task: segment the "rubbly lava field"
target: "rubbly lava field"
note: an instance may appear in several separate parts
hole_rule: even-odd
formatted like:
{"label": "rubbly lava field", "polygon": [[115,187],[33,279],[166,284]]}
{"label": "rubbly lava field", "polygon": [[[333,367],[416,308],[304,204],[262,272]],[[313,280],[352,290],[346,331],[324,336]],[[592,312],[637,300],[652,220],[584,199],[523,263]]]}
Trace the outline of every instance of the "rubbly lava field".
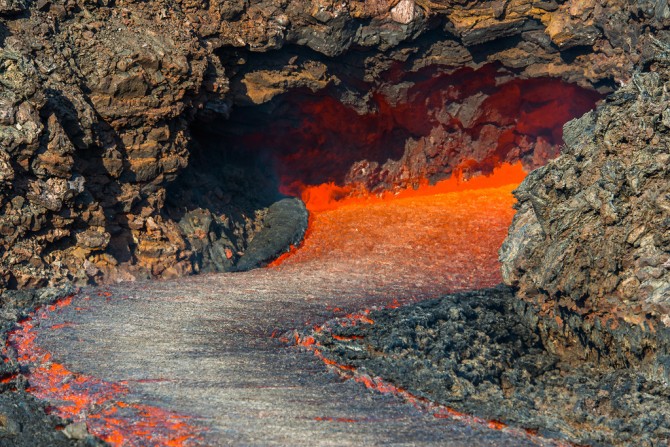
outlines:
{"label": "rubbly lava field", "polygon": [[117,0],[3,0],[0,11],[0,446],[357,446],[361,445],[534,446],[658,446],[670,443],[670,7],[666,1],[502,0],[317,0],[149,1]]}

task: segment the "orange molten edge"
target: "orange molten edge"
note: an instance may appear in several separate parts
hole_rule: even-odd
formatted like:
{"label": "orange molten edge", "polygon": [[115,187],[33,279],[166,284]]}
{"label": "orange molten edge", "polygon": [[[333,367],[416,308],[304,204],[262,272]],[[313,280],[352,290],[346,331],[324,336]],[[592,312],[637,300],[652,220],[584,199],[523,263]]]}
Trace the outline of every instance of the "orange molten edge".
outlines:
{"label": "orange molten edge", "polygon": [[[505,230],[512,220],[514,199],[511,192],[526,176],[520,163],[515,165],[505,164],[494,170],[493,174],[465,180],[459,175],[433,185],[423,184],[417,189],[375,196],[351,197],[352,191],[331,183],[303,188],[302,198],[310,212],[310,227],[302,250],[293,249],[274,263],[302,264],[328,257],[342,257],[350,260],[356,256],[356,250],[365,251],[368,258],[374,259],[374,249],[376,242],[386,248],[382,258],[392,259],[393,266],[399,271],[407,272],[418,266],[423,269],[435,268],[436,272],[445,270],[445,265],[454,264],[454,268],[436,280],[443,287],[454,289],[483,287],[493,285],[501,281],[496,252],[506,234]],[[285,342],[292,342],[310,351],[318,358],[345,378],[351,379],[379,392],[397,395],[436,418],[456,419],[498,430],[534,437],[532,432],[512,428],[499,421],[486,420],[465,414],[415,395],[378,377],[372,377],[349,365],[340,364],[324,355],[318,342],[311,336],[301,337],[296,331],[292,340],[281,338]],[[389,243],[378,243],[383,239],[399,239],[401,248],[407,241],[402,234],[384,234],[383,221],[395,222],[390,227],[398,231],[397,219],[405,219],[418,226],[414,231],[427,233],[426,238],[411,238],[415,250],[435,250],[438,257],[455,256],[445,264],[431,261],[425,253],[393,253]],[[343,327],[360,324],[375,324],[369,316],[369,309],[337,319],[337,324]],[[321,421],[353,423],[357,421],[324,416],[315,419]],[[361,337],[345,337],[332,334],[333,338],[347,342]],[[331,323],[313,328],[316,333],[328,330]],[[385,306],[394,309],[401,306],[397,299]],[[450,217],[441,227],[439,222],[446,214]],[[453,246],[438,250],[438,246],[445,243]],[[340,252],[331,247],[348,246]],[[467,275],[466,269],[476,270],[474,274]],[[421,226],[421,222],[430,222],[432,226]],[[364,205],[367,212],[360,213]]]}
{"label": "orange molten edge", "polygon": [[[302,249],[293,248],[289,254],[273,264],[288,267],[310,268],[310,263],[328,259],[335,271],[352,275],[351,263],[370,277],[379,278],[379,287],[392,291],[395,278],[401,277],[402,284],[411,284],[416,293],[413,297],[400,296],[389,302],[388,307],[397,307],[411,299],[427,296],[438,296],[448,290],[491,286],[501,282],[496,252],[514,215],[512,189],[526,176],[520,165],[502,165],[489,176],[466,180],[458,175],[432,186],[426,182],[416,189],[373,196],[353,197],[350,190],[330,184],[303,188],[302,196],[310,212],[310,224]],[[89,431],[115,446],[161,446],[180,447],[202,438],[202,431],[187,417],[151,406],[123,401],[129,391],[126,383],[112,383],[72,372],[62,365],[52,361],[50,354],[37,345],[33,327],[45,323],[48,314],[71,304],[70,297],[36,311],[9,335],[9,344],[17,351],[20,364],[28,368],[29,392],[53,405],[51,411],[59,416],[77,421],[85,420]],[[360,374],[349,365],[340,365],[323,357],[314,338],[301,339],[296,333],[295,342],[311,350],[327,364],[378,391],[399,394],[439,417],[465,417],[447,408],[433,405],[379,379]],[[342,324],[374,324],[367,310],[349,316]],[[317,420],[351,423],[355,420],[324,417]],[[503,424],[493,421],[484,421],[489,427],[504,428]],[[426,272],[430,272],[430,285],[425,282]],[[111,300],[109,291],[99,295]],[[415,277],[413,272],[423,272]]]}
{"label": "orange molten edge", "polygon": [[315,186],[308,186],[303,188],[301,197],[310,212],[319,212],[334,209],[348,205],[365,205],[373,203],[388,202],[399,199],[425,196],[488,188],[496,188],[512,184],[518,184],[527,176],[520,162],[514,165],[504,164],[494,170],[490,176],[478,176],[465,180],[460,171],[448,179],[432,185],[425,179],[417,189],[408,189],[395,193],[389,192],[378,195],[351,196],[355,192],[350,188],[337,186],[333,182]]}
{"label": "orange molten edge", "polygon": [[88,431],[114,446],[127,446],[136,447],[155,446],[182,447],[195,440],[200,439],[200,430],[189,424],[189,418],[159,408],[141,404],[124,402],[122,397],[129,392],[125,383],[111,383],[92,377],[72,372],[62,365],[51,361],[51,355],[37,345],[33,327],[46,318],[49,313],[70,305],[73,297],[66,297],[53,304],[37,310],[31,317],[19,323],[19,327],[9,335],[9,344],[16,350],[19,363],[30,368],[28,392],[41,399],[51,403],[50,412],[63,418],[86,422]]}
{"label": "orange molten edge", "polygon": [[[460,412],[444,405],[433,402],[424,397],[418,396],[379,377],[374,377],[358,370],[354,366],[338,363],[325,356],[321,350],[321,345],[311,336],[302,337],[295,331],[293,341],[298,346],[302,347],[311,352],[326,365],[343,377],[363,384],[366,388],[374,390],[383,394],[392,394],[400,397],[421,411],[426,412],[439,419],[448,419],[464,421],[472,425],[484,426],[490,429],[504,431],[519,436],[525,436],[531,438],[537,438],[538,434],[532,430],[518,429],[496,420],[487,420]],[[368,317],[370,310],[365,310],[359,313],[346,315],[345,317],[315,328],[316,332],[330,331],[332,323],[343,327],[360,324],[374,324],[373,320]],[[336,418],[326,416],[314,418],[317,421],[353,423],[358,421],[352,419]],[[570,442],[555,441],[551,444],[563,447],[574,447]],[[341,341],[353,340],[357,338],[340,337],[331,333],[334,338]],[[287,338],[282,342],[290,342]]]}
{"label": "orange molten edge", "polygon": [[[430,185],[426,179],[418,188],[376,195],[355,193],[351,188],[328,183],[315,186],[293,185],[283,189],[284,193],[299,193],[310,213],[309,226],[303,242],[303,249],[293,248],[268,266],[276,267],[285,263],[292,264],[314,261],[327,256],[332,262],[334,257],[353,259],[374,256],[365,248],[385,246],[388,252],[379,255],[388,262],[393,261],[400,272],[402,264],[419,268],[440,270],[439,279],[450,273],[461,277],[475,258],[482,257],[481,267],[479,279],[469,274],[469,283],[465,280],[454,282],[450,290],[494,285],[500,282],[499,268],[495,253],[502,242],[514,214],[513,206],[515,199],[510,192],[527,176],[520,162],[514,165],[502,164],[490,175],[464,179],[459,170],[449,179]],[[407,251],[408,245],[424,252],[413,254]],[[385,227],[396,233],[403,228],[402,234],[384,234]],[[455,255],[447,264],[445,269],[444,255]],[[438,263],[427,251],[443,257]],[[478,247],[473,250],[472,240],[479,240]],[[398,243],[388,243],[392,238]],[[449,220],[443,218],[448,214]]]}
{"label": "orange molten edge", "polygon": [[[318,343],[310,336],[302,338],[296,333],[294,337],[295,344],[303,347],[310,351],[318,358],[344,378],[353,380],[364,385],[366,388],[374,390],[383,394],[391,394],[401,397],[420,410],[431,414],[437,419],[448,419],[464,421],[470,424],[484,426],[494,430],[505,431],[520,436],[536,437],[538,435],[530,430],[517,429],[495,420],[487,420],[459,412],[449,407],[431,401],[423,397],[418,396],[379,377],[373,377],[365,373],[360,372],[352,366],[340,364],[324,356]],[[315,418],[316,421],[355,423],[356,419],[338,418],[325,416]],[[348,316],[337,321],[339,325],[344,326],[355,324],[357,319],[351,320],[352,316]],[[554,444],[563,447],[571,447],[572,444],[565,442],[557,442]],[[323,331],[325,327],[318,327],[317,332]],[[367,324],[374,324],[371,319]],[[361,315],[353,315],[354,319]]]}

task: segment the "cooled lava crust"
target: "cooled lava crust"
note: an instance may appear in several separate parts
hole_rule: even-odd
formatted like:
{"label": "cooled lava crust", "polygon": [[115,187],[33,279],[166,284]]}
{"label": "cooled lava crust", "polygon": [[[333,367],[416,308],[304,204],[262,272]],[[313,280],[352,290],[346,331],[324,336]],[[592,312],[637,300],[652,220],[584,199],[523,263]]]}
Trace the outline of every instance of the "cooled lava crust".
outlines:
{"label": "cooled lava crust", "polygon": [[505,285],[494,288],[462,293],[393,309],[374,310],[365,314],[365,321],[335,320],[302,337],[310,337],[326,363],[371,377],[384,378],[388,389],[399,389],[467,414],[475,414],[482,418],[524,428],[545,437],[561,439],[580,445],[650,445],[665,445],[670,439],[670,387],[641,373],[637,368],[611,368],[591,362],[565,360],[549,352],[543,343],[543,338],[535,322],[540,320],[531,307],[515,298],[515,290]]}
{"label": "cooled lava crust", "polygon": [[[316,118],[299,123],[295,114],[292,126],[319,124],[317,131],[352,130],[354,147],[391,148],[391,154],[367,153],[335,177],[317,180],[335,183],[347,193],[418,185],[460,173],[486,173],[501,163],[520,161],[537,168],[559,153],[565,135],[565,154],[532,174],[518,191],[519,210],[501,254],[504,282],[518,289],[517,298],[531,307],[545,349],[567,362],[596,362],[601,368],[638,368],[648,381],[668,382],[670,306],[669,103],[670,8],[666,1],[473,1],[464,3],[426,0],[306,1],[119,2],[78,0],[8,0],[0,3],[0,85],[0,290],[40,288],[51,285],[180,276],[200,272],[233,270],[261,232],[270,207],[284,197],[279,191],[303,192],[305,178],[289,178],[277,161],[328,159],[328,150],[306,158],[312,146],[291,152],[280,146],[296,134],[278,135],[276,147],[254,147],[253,128],[269,126],[299,99]],[[605,94],[612,94],[599,108],[562,129],[560,120],[578,117]],[[11,295],[2,295],[8,322],[18,314]],[[301,141],[340,151],[336,144],[307,138]],[[546,83],[535,96],[526,87]],[[577,111],[560,107],[561,102],[580,106]],[[412,116],[418,104],[424,115]]]}

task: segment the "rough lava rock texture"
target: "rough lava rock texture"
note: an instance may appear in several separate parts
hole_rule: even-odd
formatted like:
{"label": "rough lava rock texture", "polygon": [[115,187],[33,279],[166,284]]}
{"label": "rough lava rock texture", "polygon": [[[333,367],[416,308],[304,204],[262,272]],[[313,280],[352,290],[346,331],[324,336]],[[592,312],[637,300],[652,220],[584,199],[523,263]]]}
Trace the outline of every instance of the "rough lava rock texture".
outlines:
{"label": "rough lava rock texture", "polygon": [[0,340],[4,347],[0,355],[0,430],[0,447],[66,446],[73,447],[102,447],[108,445],[88,433],[85,425],[68,422],[48,413],[43,402],[39,401],[26,390],[29,386],[18,361],[16,349],[6,346],[9,333],[14,328],[17,321],[27,317],[35,307],[50,304],[76,291],[72,286],[62,288],[45,288],[37,290],[6,291],[0,297]]}
{"label": "rough lava rock texture", "polygon": [[466,178],[480,174],[487,174],[504,163],[522,163],[528,172],[560,154],[563,124],[591,109],[601,97],[597,92],[550,78],[532,79],[515,79],[513,71],[495,64],[488,64],[478,69],[466,68],[446,72],[430,67],[415,73],[403,71],[401,83],[384,86],[385,93],[379,92],[359,104],[345,104],[338,100],[338,92],[327,89],[320,95],[304,92],[276,97],[266,105],[242,109],[230,120],[240,125],[229,126],[222,130],[229,147],[241,152],[258,153],[258,158],[270,160],[280,184],[287,193],[300,194],[306,186],[333,182],[351,189],[353,194],[367,195],[371,193],[398,191],[447,178],[457,173]]}
{"label": "rough lava rock texture", "polygon": [[[372,377],[380,376],[397,387],[457,410],[514,426],[521,426],[545,437],[561,439],[579,445],[602,446],[666,446],[670,438],[670,386],[661,380],[652,378],[636,367],[604,366],[598,362],[556,355],[548,349],[535,307],[516,298],[514,288],[499,286],[494,288],[460,293],[399,308],[372,311],[367,316],[374,324],[358,324],[346,318],[331,321],[312,334],[319,350],[327,360]],[[629,332],[627,336],[633,339],[636,334]]]}
{"label": "rough lava rock texture", "polygon": [[[0,0],[0,289],[22,289],[55,285],[183,275],[199,271],[233,270],[265,227],[272,204],[282,197],[261,184],[257,190],[246,188],[254,164],[228,152],[224,129],[243,108],[266,107],[295,93],[328,96],[362,115],[379,112],[380,104],[399,105],[420,78],[499,66],[499,86],[507,81],[552,78],[608,95],[621,85],[602,107],[565,127],[565,155],[531,175],[518,192],[520,210],[501,253],[505,278],[534,309],[528,313],[546,350],[564,360],[587,359],[615,366],[645,366],[644,373],[667,381],[670,347],[663,324],[668,322],[669,235],[667,69],[670,11],[666,1],[580,0],[447,1],[443,0],[243,0],[223,1]],[[448,141],[449,135],[415,135],[415,156],[430,154],[430,144]]]}
{"label": "rough lava rock texture", "polygon": [[[658,325],[669,326],[670,302],[670,148],[668,112],[670,78],[665,64],[653,63],[649,72],[638,73],[596,110],[565,125],[565,149],[560,157],[530,174],[515,193],[519,201],[518,211],[500,253],[504,281],[519,288],[519,296],[535,303],[551,318],[556,317],[557,325],[553,330],[559,333],[563,324],[561,312],[569,312],[602,327],[614,327],[622,320],[651,334],[659,330]],[[617,344],[634,350],[637,341],[621,339]],[[651,353],[638,352],[639,359],[661,355],[655,348]],[[667,376],[668,372],[667,358],[660,356]]]}
{"label": "rough lava rock texture", "polygon": [[620,89],[599,109],[567,124],[564,131],[565,149],[560,157],[532,173],[516,192],[520,210],[512,227],[510,237],[502,249],[503,269],[506,282],[520,285],[523,291],[534,291],[541,288],[553,297],[562,294],[574,300],[589,298],[594,301],[607,296],[657,306],[666,315],[670,309],[662,307],[670,298],[670,236],[668,231],[670,220],[670,159],[668,135],[669,79],[665,71],[634,75],[632,81]]}
{"label": "rough lava rock texture", "polygon": [[262,227],[254,236],[247,248],[235,266],[235,271],[246,271],[258,266],[263,266],[274,259],[278,254],[287,247],[297,247],[302,240],[307,230],[309,215],[304,203],[300,199],[294,198],[287,198],[278,201],[271,205],[262,221]]}
{"label": "rough lava rock texture", "polygon": [[[38,287],[70,281],[79,283],[142,277],[165,277],[230,267],[223,258],[209,259],[201,253],[243,252],[267,204],[220,194],[210,208],[188,209],[188,203],[165,204],[169,186],[189,183],[181,177],[197,144],[192,126],[220,125],[240,105],[258,104],[297,88],[312,91],[331,89],[337,98],[362,110],[369,107],[369,98],[378,92],[394,98],[392,86],[401,83],[405,71],[416,72],[429,66],[448,71],[496,62],[521,78],[549,76],[607,93],[614,81],[629,81],[635,65],[650,48],[651,33],[666,25],[670,13],[664,2],[612,2],[555,1],[466,2],[374,0],[335,2],[324,0],[215,1],[206,3],[66,0],[10,0],[0,3],[1,70],[0,75],[0,179],[2,183],[0,219],[0,279],[2,288]],[[195,244],[191,227],[178,224],[191,211],[213,217],[216,239]]]}

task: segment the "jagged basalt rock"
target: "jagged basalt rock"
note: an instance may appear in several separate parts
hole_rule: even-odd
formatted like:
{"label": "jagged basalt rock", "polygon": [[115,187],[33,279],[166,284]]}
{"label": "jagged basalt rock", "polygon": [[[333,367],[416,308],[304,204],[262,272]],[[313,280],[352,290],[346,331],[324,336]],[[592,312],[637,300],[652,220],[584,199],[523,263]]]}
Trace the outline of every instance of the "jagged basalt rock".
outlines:
{"label": "jagged basalt rock", "polygon": [[[549,76],[605,92],[611,89],[611,80],[628,81],[635,65],[650,51],[650,37],[641,31],[648,26],[662,30],[669,11],[661,5],[598,4],[573,1],[562,3],[527,1],[469,4],[407,0],[349,2],[311,1],[214,2],[207,7],[188,1],[113,4],[56,0],[35,2],[7,1],[0,5],[2,28],[0,115],[0,181],[2,185],[2,288],[44,285],[69,280],[82,282],[191,273],[201,269],[202,246],[178,224],[187,205],[166,196],[171,184],[181,184],[195,146],[192,127],[224,122],[242,104],[266,104],[297,88],[325,93],[363,113],[375,106],[371,98],[380,92],[393,102],[403,93],[403,72],[419,74],[428,68],[449,73],[461,68],[478,69],[489,63],[499,63],[512,76],[524,78]],[[227,249],[242,253],[258,225],[257,213],[273,202],[270,198],[253,203],[230,190],[223,191],[217,203],[201,210],[233,223]],[[415,144],[419,146],[450,138],[436,133]],[[90,235],[109,235],[97,244],[89,240]]]}
{"label": "jagged basalt rock", "polygon": [[[378,0],[339,2],[329,0],[179,1],[0,0],[0,289],[25,289],[71,282],[81,283],[184,275],[202,271],[243,270],[267,262],[287,244],[296,243],[305,229],[305,209],[294,200],[287,218],[276,183],[340,180],[369,193],[415,185],[427,179],[438,180],[460,169],[485,173],[501,162],[521,161],[533,169],[558,154],[561,137],[566,145],[563,156],[531,174],[518,191],[519,209],[501,254],[505,282],[519,289],[521,309],[509,310],[511,290],[499,289],[493,303],[479,301],[446,314],[455,321],[478,320],[490,331],[477,340],[496,344],[512,333],[522,345],[474,353],[453,330],[448,334],[460,343],[438,342],[441,354],[467,354],[465,366],[441,357],[437,375],[407,375],[414,387],[449,385],[438,397],[470,407],[465,396],[497,418],[503,408],[517,419],[566,433],[583,442],[609,442],[618,420],[651,442],[668,436],[666,414],[652,411],[668,380],[670,305],[670,248],[668,68],[670,9],[664,1],[512,0],[508,1]],[[319,164],[327,153],[348,162],[338,178],[304,178],[305,171],[268,172],[272,159],[260,147],[291,156],[297,141],[316,153]],[[549,391],[533,390],[540,403],[531,417],[508,404],[525,401],[523,382],[530,377]],[[568,428],[547,416],[550,401],[579,410]],[[599,109],[560,129],[560,124],[591,107],[599,96],[616,91]],[[585,389],[587,399],[564,399],[557,388]],[[586,423],[600,430],[589,438],[578,425]],[[569,366],[588,360],[578,375],[570,375]],[[269,227],[282,229],[280,239],[267,237]],[[277,133],[253,136],[263,125]],[[395,347],[409,349],[409,343],[396,336]],[[611,368],[639,367],[641,375]],[[290,108],[304,114],[299,121],[285,111]],[[1,425],[14,434],[16,426],[9,419]],[[526,327],[502,315],[520,315]],[[622,382],[631,387],[621,394],[614,391]]]}
{"label": "jagged basalt rock", "polygon": [[[670,275],[670,241],[669,237],[670,209],[666,204],[670,195],[669,144],[664,115],[670,100],[668,93],[669,78],[664,64],[655,64],[651,72],[637,74],[596,110],[565,125],[565,149],[560,157],[530,174],[515,193],[519,201],[517,213],[500,253],[504,281],[519,288],[519,296],[534,304],[544,317],[545,333],[556,352],[616,365],[634,364],[649,370],[652,375],[668,381],[667,356],[668,335],[661,328],[669,325]],[[630,330],[616,333],[620,326],[640,329],[640,334],[632,337]]]}
{"label": "jagged basalt rock", "polygon": [[[599,362],[557,355],[548,348],[546,333],[541,329],[545,318],[535,307],[518,299],[513,288],[499,286],[495,288],[460,293],[399,308],[373,311],[366,315],[373,324],[364,324],[344,319],[331,321],[312,334],[327,361],[372,377],[382,377],[397,387],[460,411],[530,430],[543,436],[585,445],[666,445],[670,437],[670,389],[666,383],[645,373],[634,366],[604,366]],[[620,342],[625,336],[632,346],[644,338],[640,333],[620,326]]]}
{"label": "jagged basalt rock", "polygon": [[[564,295],[576,300],[588,297],[596,304],[599,298],[611,297],[643,304],[646,310],[661,310],[664,302],[670,298],[670,272],[664,265],[670,258],[670,246],[666,232],[670,210],[665,204],[670,179],[668,145],[663,115],[670,99],[664,89],[667,78],[658,72],[638,75],[599,109],[567,124],[565,130],[566,147],[561,157],[532,173],[516,193],[520,201],[520,210],[512,227],[510,238],[501,251],[506,282],[520,285],[523,291],[542,289],[552,296]],[[518,231],[528,231],[541,237],[531,238],[518,237]]]}
{"label": "jagged basalt rock", "polygon": [[235,267],[235,271],[243,271],[265,265],[279,255],[288,251],[290,247],[298,246],[302,240],[308,225],[308,212],[303,202],[296,198],[288,198],[277,201],[269,207],[262,221],[262,228],[253,237],[244,253],[240,258]]}

